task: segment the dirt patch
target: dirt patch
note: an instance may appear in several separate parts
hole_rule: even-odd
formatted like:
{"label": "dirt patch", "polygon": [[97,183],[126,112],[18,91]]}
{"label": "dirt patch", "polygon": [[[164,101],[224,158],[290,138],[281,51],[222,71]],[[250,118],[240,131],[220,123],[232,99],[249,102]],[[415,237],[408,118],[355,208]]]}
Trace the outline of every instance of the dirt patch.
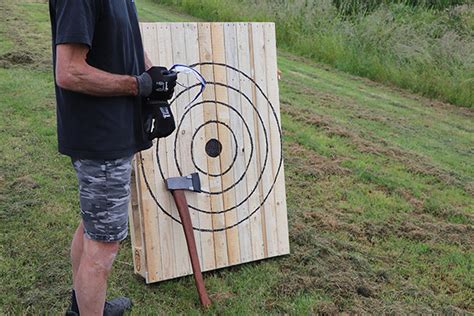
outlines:
{"label": "dirt patch", "polygon": [[322,302],[313,308],[313,312],[315,312],[319,315],[321,316],[330,315],[334,315],[339,314],[339,310],[336,305],[332,302]]}
{"label": "dirt patch", "polygon": [[28,190],[35,189],[39,187],[39,185],[31,176],[27,175],[28,176],[23,176],[16,179],[12,182],[11,187],[11,188],[20,189],[24,189]]}
{"label": "dirt patch", "polygon": [[[410,215],[408,218],[400,222],[396,222],[389,220],[383,223],[372,223],[368,222],[361,224],[362,228],[357,231],[351,230],[350,233],[356,236],[365,238],[368,242],[372,243],[389,238],[394,236],[431,244],[442,243],[456,245],[464,249],[474,250],[474,228],[469,225],[463,224],[459,224],[447,223],[443,221],[439,221],[432,217],[424,214],[415,214]],[[337,229],[347,229],[346,224],[340,224]]]}
{"label": "dirt patch", "polygon": [[18,65],[29,65],[34,63],[35,62],[34,58],[30,52],[18,51],[20,52],[9,52],[0,56],[0,65],[5,68],[9,66]]}
{"label": "dirt patch", "polygon": [[405,189],[400,188],[395,190],[395,193],[399,194],[401,196],[417,210],[420,209],[422,209],[424,205],[423,201],[415,197],[412,193]]}
{"label": "dirt patch", "polygon": [[283,79],[285,86],[289,87],[302,94],[313,97],[312,100],[316,101],[321,105],[328,108],[345,108],[353,106],[356,106],[356,104],[350,101],[350,99],[336,95],[332,93],[325,92],[317,89],[313,89],[307,86],[301,85],[291,80],[287,79]]}
{"label": "dirt patch", "polygon": [[404,120],[399,118],[394,119],[394,118],[373,113],[372,111],[365,109],[360,109],[355,113],[350,115],[350,118],[353,119],[364,120],[376,122],[386,124],[396,124],[401,125],[406,124]]}
{"label": "dirt patch", "polygon": [[2,221],[20,214],[26,214],[30,211],[32,207],[36,206],[41,202],[37,199],[35,190],[39,188],[39,184],[29,175],[17,178],[12,181],[3,181],[0,185],[0,218]]}
{"label": "dirt patch", "polygon": [[326,127],[330,124],[325,120],[323,116],[314,114],[310,110],[306,109],[297,108],[288,103],[282,102],[281,107],[281,112],[290,116],[296,120],[311,125],[318,127]]}
{"label": "dirt patch", "polygon": [[438,100],[426,99],[422,97],[421,97],[425,104],[426,104],[432,107],[452,112],[455,112],[467,117],[474,118],[474,108],[470,108],[458,106],[446,103]]}
{"label": "dirt patch", "polygon": [[338,231],[344,225],[340,221],[339,214],[335,213],[327,213],[323,214],[318,212],[310,211],[306,211],[302,213],[304,222],[315,227],[319,228],[323,228],[329,231]]}
{"label": "dirt patch", "polygon": [[470,181],[472,182],[468,182],[465,186],[465,188],[466,192],[467,192],[473,196],[474,196],[474,181]]}
{"label": "dirt patch", "polygon": [[282,103],[281,108],[281,112],[290,116],[297,121],[322,129],[331,135],[336,135],[338,136],[352,138],[357,136],[353,133],[331,123],[331,121],[328,117],[321,115],[316,115],[311,110],[305,109],[297,108],[287,103]]}
{"label": "dirt patch", "polygon": [[441,243],[455,244],[466,249],[474,250],[474,229],[471,225],[448,223],[441,221],[436,221],[432,218],[426,215],[418,215],[418,221],[415,222],[411,221],[406,221],[401,224],[398,230],[400,235],[408,237],[412,239],[434,243],[443,242]]}
{"label": "dirt patch", "polygon": [[231,292],[227,291],[226,292],[222,292],[214,293],[209,295],[211,300],[214,302],[222,302],[227,300],[230,299],[235,296],[235,294]]}
{"label": "dirt patch", "polygon": [[292,166],[296,173],[300,175],[318,178],[326,177],[332,175],[337,175],[350,174],[351,170],[345,168],[340,165],[346,158],[337,157],[329,158],[317,154],[313,151],[306,148],[302,145],[295,143],[284,143],[285,151],[292,154],[290,155],[286,155],[286,163]]}

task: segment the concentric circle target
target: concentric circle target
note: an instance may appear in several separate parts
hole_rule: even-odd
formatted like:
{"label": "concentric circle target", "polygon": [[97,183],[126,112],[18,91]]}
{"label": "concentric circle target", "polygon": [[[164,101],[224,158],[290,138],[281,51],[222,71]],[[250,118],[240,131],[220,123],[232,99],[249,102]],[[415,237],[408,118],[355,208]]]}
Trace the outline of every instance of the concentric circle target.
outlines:
{"label": "concentric circle target", "polygon": [[[236,216],[237,220],[233,223],[226,222],[223,227],[200,227],[195,223],[194,229],[203,232],[213,232],[222,231],[235,227],[247,220],[260,210],[272,192],[283,164],[281,140],[282,136],[280,124],[276,110],[260,86],[248,75],[236,68],[225,64],[207,62],[191,65],[191,67],[223,67],[228,72],[235,72],[240,82],[249,81],[256,95],[247,95],[238,88],[226,83],[208,81],[206,89],[213,89],[219,87],[225,87],[229,93],[240,100],[239,105],[217,100],[204,100],[188,105],[185,111],[177,118],[177,128],[172,141],[174,145],[172,160],[180,176],[184,176],[183,172],[182,163],[178,157],[177,148],[182,144],[180,131],[184,121],[194,116],[195,111],[202,111],[207,107],[215,107],[216,111],[228,111],[234,118],[234,126],[218,119],[211,119],[200,123],[194,127],[192,136],[186,153],[195,170],[200,176],[202,184],[202,193],[211,196],[220,196],[224,194],[232,194],[233,190],[247,193],[235,198],[235,205],[227,205],[221,209],[204,209],[187,202],[191,212],[199,212],[207,214],[223,214],[229,212],[238,212],[240,207],[246,203],[252,197],[258,196],[258,202],[250,209],[245,217]],[[180,219],[171,212],[163,203],[158,200],[149,183],[142,163],[141,165],[145,182],[152,197],[160,210],[175,221],[180,223]],[[220,172],[211,172],[206,164],[198,162],[196,157],[203,155],[208,159],[220,159],[223,152],[228,153],[229,161],[220,160]],[[234,181],[226,186],[222,185],[218,190],[211,190],[207,184],[208,179],[222,177],[231,173]],[[156,157],[159,174],[163,180],[176,174],[168,175],[163,168],[158,153],[164,145],[165,140],[159,139],[156,144]],[[279,141],[278,157],[270,157],[270,132],[278,133]],[[205,129],[218,128],[229,141],[223,143],[221,136],[206,138]],[[177,101],[185,93],[194,91],[198,88],[197,84],[183,89],[171,102],[175,114]],[[247,106],[246,113],[253,113],[253,119],[250,125],[242,111]],[[262,177],[273,177],[269,183],[265,188],[262,184]],[[272,169],[270,159],[277,162],[277,169]],[[253,101],[258,99],[263,100],[256,106]],[[240,131],[235,131],[235,126],[242,126]],[[198,138],[205,141],[196,144]],[[266,107],[262,114],[262,103]]]}

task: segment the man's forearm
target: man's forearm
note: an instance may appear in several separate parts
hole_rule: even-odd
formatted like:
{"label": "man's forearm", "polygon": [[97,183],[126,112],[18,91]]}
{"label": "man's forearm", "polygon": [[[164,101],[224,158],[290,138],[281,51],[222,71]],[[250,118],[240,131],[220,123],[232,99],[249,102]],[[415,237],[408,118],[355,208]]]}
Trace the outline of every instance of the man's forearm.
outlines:
{"label": "man's forearm", "polygon": [[93,67],[89,65],[82,65],[79,67],[70,66],[63,76],[57,79],[58,85],[65,89],[95,96],[134,96],[138,94],[138,88],[136,79],[132,76],[112,74]]}

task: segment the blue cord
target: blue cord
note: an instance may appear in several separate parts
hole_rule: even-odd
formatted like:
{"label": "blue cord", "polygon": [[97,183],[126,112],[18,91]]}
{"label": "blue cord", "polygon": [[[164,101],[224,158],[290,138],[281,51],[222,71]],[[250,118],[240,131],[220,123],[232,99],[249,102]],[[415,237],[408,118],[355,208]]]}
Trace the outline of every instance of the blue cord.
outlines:
{"label": "blue cord", "polygon": [[[174,64],[170,69],[170,71],[178,73],[190,73],[194,75],[200,83],[201,87],[200,91],[198,93],[194,98],[186,107],[186,108],[196,101],[198,98],[204,91],[207,83],[205,79],[198,71],[191,67],[186,65],[180,64]],[[184,87],[187,88],[189,87]]]}

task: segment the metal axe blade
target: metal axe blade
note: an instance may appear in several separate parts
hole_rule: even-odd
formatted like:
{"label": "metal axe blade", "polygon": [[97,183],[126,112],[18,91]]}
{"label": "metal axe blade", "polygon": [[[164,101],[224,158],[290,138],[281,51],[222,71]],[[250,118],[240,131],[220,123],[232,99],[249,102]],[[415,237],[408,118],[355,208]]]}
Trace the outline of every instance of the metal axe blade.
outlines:
{"label": "metal axe blade", "polygon": [[198,173],[193,173],[189,175],[181,177],[175,177],[169,178],[165,180],[166,184],[168,190],[172,191],[177,190],[186,190],[196,192],[201,192],[201,186],[200,179]]}

